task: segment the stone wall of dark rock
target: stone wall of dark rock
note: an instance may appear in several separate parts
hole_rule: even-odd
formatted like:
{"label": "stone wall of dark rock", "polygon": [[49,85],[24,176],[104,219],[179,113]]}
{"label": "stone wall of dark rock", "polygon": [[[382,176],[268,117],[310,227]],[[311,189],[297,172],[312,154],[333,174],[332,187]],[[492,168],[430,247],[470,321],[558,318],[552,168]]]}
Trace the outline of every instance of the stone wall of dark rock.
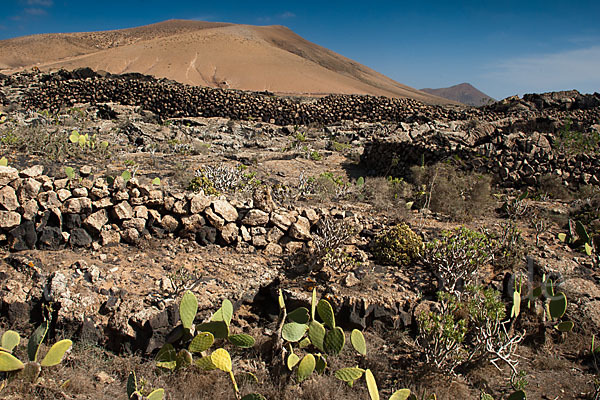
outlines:
{"label": "stone wall of dark rock", "polygon": [[10,76],[4,85],[22,88],[18,101],[25,108],[57,110],[79,103],[92,103],[115,102],[125,105],[134,105],[153,112],[163,118],[200,116],[209,117],[225,117],[238,120],[255,120],[283,125],[329,124],[347,120],[378,122],[376,121],[426,121],[437,118],[461,118],[460,114],[442,107],[428,106],[415,100],[356,95],[330,95],[322,98],[305,101],[262,93],[188,86],[163,79],[158,80],[141,74],[111,75],[101,76],[87,69],[70,72],[64,71],[43,75],[22,73]]}
{"label": "stone wall of dark rock", "polygon": [[574,188],[589,184],[596,185],[600,184],[600,159],[592,155],[584,154],[569,156],[553,151],[550,145],[551,137],[539,133],[527,134],[521,132],[507,135],[491,135],[478,140],[474,145],[470,146],[452,140],[446,134],[434,133],[410,140],[391,142],[387,140],[377,140],[367,143],[360,163],[372,175],[380,175],[410,178],[410,167],[417,165],[430,165],[444,161],[450,161],[463,170],[480,172],[494,175],[501,186],[518,188],[528,186],[537,187],[542,176],[550,174],[560,177],[565,185]]}

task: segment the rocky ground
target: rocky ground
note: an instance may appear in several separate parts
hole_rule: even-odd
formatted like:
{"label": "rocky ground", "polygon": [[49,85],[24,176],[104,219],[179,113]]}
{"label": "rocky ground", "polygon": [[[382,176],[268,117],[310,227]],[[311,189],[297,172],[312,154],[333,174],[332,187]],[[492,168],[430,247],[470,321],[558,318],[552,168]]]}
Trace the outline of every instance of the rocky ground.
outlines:
{"label": "rocky ground", "polygon": [[[522,304],[523,313],[512,325],[514,331],[526,333],[513,354],[525,378],[528,398],[559,399],[598,398],[598,376],[590,350],[592,335],[600,333],[600,275],[596,252],[589,255],[558,240],[558,235],[569,231],[569,220],[585,222],[594,247],[600,230],[598,190],[600,170],[596,139],[600,133],[600,96],[566,92],[510,98],[483,108],[444,108],[411,101],[359,96],[332,96],[316,100],[273,97],[268,94],[198,89],[140,76],[101,76],[83,71],[50,75],[23,74],[0,78],[4,120],[0,126],[0,144],[8,165],[0,167],[0,222],[3,260],[0,264],[0,330],[13,329],[27,337],[42,320],[43,303],[53,305],[50,341],[73,337],[74,347],[61,366],[46,370],[34,385],[12,379],[0,394],[5,398],[126,398],[125,384],[130,370],[136,370],[154,386],[166,388],[167,398],[234,398],[226,376],[189,369],[167,374],[155,367],[152,360],[178,322],[178,303],[186,289],[197,295],[199,307],[196,323],[208,318],[226,298],[234,302],[234,328],[257,337],[254,349],[233,353],[237,369],[256,374],[260,383],[241,384],[242,392],[258,391],[270,399],[369,398],[363,381],[350,388],[332,376],[335,369],[358,364],[373,371],[385,398],[394,390],[406,386],[418,394],[436,393],[439,398],[478,398],[483,391],[501,399],[512,392],[509,367],[482,360],[449,373],[429,368],[419,337],[418,315],[435,303],[438,282],[432,270],[417,258],[407,265],[382,265],[373,246],[374,238],[399,222],[405,222],[427,243],[439,238],[441,231],[461,226],[491,233],[500,239],[512,220],[519,233],[508,249],[515,257],[491,260],[476,271],[477,281],[501,292],[509,314],[513,290],[507,282],[513,274],[530,272],[537,282],[543,274],[558,280],[569,302],[564,319],[575,322],[572,332],[562,333],[544,323],[544,308]],[[331,358],[327,372],[298,384],[292,377],[281,382],[273,376],[269,354],[278,316],[277,290],[281,288],[288,304],[309,304],[312,287],[333,304],[340,327],[364,330],[369,349],[367,357],[358,358],[349,350]],[[316,257],[329,227],[349,227],[328,258]],[[427,172],[432,165],[443,165],[429,182],[418,179],[414,165]]]}

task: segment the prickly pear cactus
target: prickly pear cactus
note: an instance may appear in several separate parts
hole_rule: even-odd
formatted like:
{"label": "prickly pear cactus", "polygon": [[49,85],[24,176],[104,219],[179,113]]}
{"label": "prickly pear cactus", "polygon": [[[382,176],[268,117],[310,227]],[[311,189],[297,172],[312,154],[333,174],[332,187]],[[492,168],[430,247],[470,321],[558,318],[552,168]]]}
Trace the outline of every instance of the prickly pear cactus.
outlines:
{"label": "prickly pear cactus", "polygon": [[317,312],[319,316],[323,321],[326,326],[332,329],[336,327],[335,322],[335,318],[332,306],[327,300],[321,299],[317,305]]}
{"label": "prickly pear cactus", "polygon": [[251,336],[246,334],[237,334],[235,335],[231,335],[227,338],[231,343],[240,348],[249,348],[253,347],[255,343],[255,339]]}
{"label": "prickly pear cactus", "polygon": [[42,361],[41,364],[42,367],[49,367],[57,365],[61,362],[63,358],[66,353],[72,346],[72,341],[68,339],[65,339],[55,343],[50,349]]}
{"label": "prickly pear cactus", "polygon": [[214,365],[219,369],[225,372],[232,372],[232,364],[230,354],[224,348],[220,348],[216,350],[211,354],[211,360]]}
{"label": "prickly pear cactus", "polygon": [[309,325],[308,336],[311,342],[315,347],[321,351],[325,351],[324,345],[324,341],[326,333],[326,328],[319,322],[312,320]]}
{"label": "prickly pear cactus", "polygon": [[286,341],[291,342],[296,342],[300,341],[308,329],[308,325],[304,324],[300,324],[295,322],[285,323],[282,329],[282,336]]}
{"label": "prickly pear cactus", "polygon": [[300,360],[299,356],[294,353],[290,353],[287,359],[287,366],[290,371],[297,365]]}
{"label": "prickly pear cactus", "polygon": [[215,313],[212,317],[210,321],[223,321],[228,327],[230,326],[233,314],[233,306],[230,300],[226,299],[222,301],[222,305]]}
{"label": "prickly pear cactus", "polygon": [[379,400],[380,398],[376,381],[370,369],[366,369],[365,373],[365,377],[368,390],[371,400]]}
{"label": "prickly pear cactus", "polygon": [[186,291],[180,303],[179,310],[180,317],[183,327],[188,330],[191,329],[195,317],[198,309],[198,303],[197,299],[195,295],[189,291]]}
{"label": "prickly pear cactus", "polygon": [[308,309],[304,307],[300,307],[289,313],[287,317],[290,321],[295,322],[299,324],[306,324],[309,322],[310,318],[309,311]]}
{"label": "prickly pear cactus", "polygon": [[9,353],[4,351],[0,351],[0,372],[8,372],[20,370],[24,368],[25,366],[21,361]]}
{"label": "prickly pear cactus", "polygon": [[549,309],[550,317],[554,320],[561,318],[565,314],[567,306],[567,299],[564,293],[559,292],[550,300],[548,308]]}
{"label": "prickly pear cactus", "polygon": [[316,361],[315,357],[311,354],[307,354],[300,362],[298,366],[297,373],[297,378],[299,382],[301,382],[310,376],[313,372],[316,366]]}
{"label": "prickly pear cactus", "polygon": [[199,353],[207,350],[211,347],[214,342],[214,335],[209,332],[200,332],[193,338],[188,347],[188,350],[192,353]]}
{"label": "prickly pear cactus", "polygon": [[389,400],[406,400],[410,398],[411,392],[409,389],[401,389],[393,393]]}
{"label": "prickly pear cactus", "polygon": [[7,330],[2,336],[0,340],[0,349],[5,351],[11,353],[16,346],[20,343],[20,335],[16,332],[11,330]]}
{"label": "prickly pear cactus", "polygon": [[344,368],[337,370],[334,374],[336,378],[345,382],[352,383],[362,377],[365,371],[363,369],[356,367],[351,367],[349,368]]}
{"label": "prickly pear cactus", "polygon": [[351,334],[351,343],[355,350],[360,354],[364,356],[367,352],[366,343],[365,339],[361,331],[354,329]]}
{"label": "prickly pear cactus", "polygon": [[345,337],[344,333],[342,329],[337,327],[329,331],[326,335],[324,340],[324,344],[325,350],[330,354],[336,355],[340,353],[343,348],[345,344]]}

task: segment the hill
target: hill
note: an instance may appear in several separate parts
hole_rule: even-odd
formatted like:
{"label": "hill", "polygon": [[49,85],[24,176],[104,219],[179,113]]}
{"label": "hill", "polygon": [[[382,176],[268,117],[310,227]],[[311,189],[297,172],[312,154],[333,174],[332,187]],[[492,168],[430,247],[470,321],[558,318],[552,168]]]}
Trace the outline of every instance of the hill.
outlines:
{"label": "hill", "polygon": [[84,67],[115,73],[138,72],[193,85],[279,93],[316,95],[332,93],[349,94],[364,94],[393,97],[405,97],[435,104],[452,103],[447,100],[417,90],[397,82],[365,66],[306,40],[284,26],[257,26],[195,21],[171,20],[137,28],[100,32],[35,35],[0,41],[0,73],[11,73],[36,66],[44,71],[62,68],[69,69]]}
{"label": "hill", "polygon": [[491,101],[495,101],[494,99],[479,90],[468,83],[463,83],[445,88],[439,88],[435,89],[427,88],[419,89],[422,91],[437,96],[462,103],[467,105],[476,106],[476,107],[488,104]]}

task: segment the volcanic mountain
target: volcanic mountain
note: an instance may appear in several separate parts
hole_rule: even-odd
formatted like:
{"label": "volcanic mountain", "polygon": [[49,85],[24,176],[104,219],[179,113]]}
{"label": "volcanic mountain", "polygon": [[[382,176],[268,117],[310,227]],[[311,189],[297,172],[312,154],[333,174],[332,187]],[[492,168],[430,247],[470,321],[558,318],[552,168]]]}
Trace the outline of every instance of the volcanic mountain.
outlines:
{"label": "volcanic mountain", "polygon": [[174,80],[185,84],[289,94],[319,95],[332,93],[381,95],[391,97],[406,97],[437,104],[453,103],[445,99],[422,92],[397,82],[367,67],[304,39],[284,26],[258,26],[182,20],[170,20],[151,25],[121,30],[99,32],[46,34],[22,37],[0,41],[0,72],[5,74],[36,67],[43,71],[61,68],[70,69],[85,67],[115,73],[137,72]]}
{"label": "volcanic mountain", "polygon": [[420,89],[421,91],[465,104],[478,107],[489,103],[495,101],[494,99],[479,90],[468,83],[463,83],[445,88],[440,88],[436,89],[426,88]]}

